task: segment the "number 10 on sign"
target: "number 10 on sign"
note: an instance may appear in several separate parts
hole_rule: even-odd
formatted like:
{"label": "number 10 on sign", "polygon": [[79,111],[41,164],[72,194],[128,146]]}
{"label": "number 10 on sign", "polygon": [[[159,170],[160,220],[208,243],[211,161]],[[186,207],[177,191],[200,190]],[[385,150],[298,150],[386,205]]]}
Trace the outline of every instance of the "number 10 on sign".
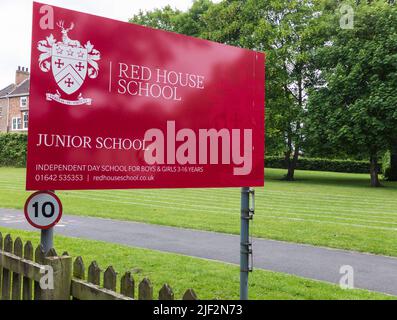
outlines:
{"label": "number 10 on sign", "polygon": [[48,229],[56,225],[60,220],[62,216],[62,205],[60,199],[52,192],[44,191],[40,191],[31,195],[26,201],[24,210],[26,219],[33,227],[44,230]]}

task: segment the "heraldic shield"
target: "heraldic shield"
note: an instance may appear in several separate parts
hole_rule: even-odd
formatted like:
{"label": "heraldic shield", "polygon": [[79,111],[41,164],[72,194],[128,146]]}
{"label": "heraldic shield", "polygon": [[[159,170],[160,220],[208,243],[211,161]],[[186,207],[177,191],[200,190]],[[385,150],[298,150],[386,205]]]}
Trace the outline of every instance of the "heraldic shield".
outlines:
{"label": "heraldic shield", "polygon": [[[61,29],[62,41],[57,41],[52,34],[45,39],[38,42],[38,49],[41,53],[39,59],[39,64],[41,71],[48,73],[52,68],[52,73],[57,86],[67,95],[71,95],[75,93],[81,88],[87,77],[93,79],[97,78],[99,71],[98,61],[100,60],[100,52],[94,48],[89,40],[83,47],[78,40],[73,40],[69,38],[68,34],[74,27],[73,22],[69,28],[65,28],[63,20],[57,24]],[[83,98],[82,93],[79,94],[77,100],[69,100],[62,98],[58,90],[56,93],[46,93],[47,100],[57,102],[68,105],[82,105],[84,104],[91,105],[92,98]]]}
{"label": "heraldic shield", "polygon": [[79,90],[85,80],[87,74],[88,56],[87,48],[77,48],[60,44],[54,44],[52,47],[52,72],[55,80],[59,87],[68,95],[72,94]]}

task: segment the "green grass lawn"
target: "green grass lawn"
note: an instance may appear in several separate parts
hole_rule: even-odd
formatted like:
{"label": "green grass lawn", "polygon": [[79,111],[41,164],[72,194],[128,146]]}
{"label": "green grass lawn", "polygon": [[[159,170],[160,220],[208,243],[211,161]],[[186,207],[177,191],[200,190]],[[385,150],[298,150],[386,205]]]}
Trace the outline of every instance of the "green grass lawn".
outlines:
{"label": "green grass lawn", "polygon": [[[265,169],[266,183],[265,188],[256,188],[256,212],[253,224],[253,235],[258,237],[368,252],[393,256],[397,256],[397,183],[384,183],[384,188],[369,188],[369,175],[305,171],[296,171],[297,182],[280,181],[286,170],[272,169]],[[228,189],[187,189],[80,191],[62,192],[58,193],[63,203],[65,213],[134,221],[239,234],[239,188]],[[25,169],[0,168],[0,207],[22,209],[28,194],[24,191],[25,179]]]}
{"label": "green grass lawn", "polygon": [[[96,260],[103,271],[107,266],[113,265],[120,278],[125,271],[136,269],[141,269],[133,275],[137,283],[146,276],[151,279],[156,297],[162,285],[167,282],[173,289],[176,299],[181,299],[184,291],[189,288],[193,288],[200,299],[239,299],[239,267],[228,264],[174,254],[164,253],[156,251],[111,244],[103,242],[56,236],[54,244],[59,254],[66,250],[72,257],[82,256],[87,268],[91,261]],[[250,276],[250,299],[396,299],[397,297],[362,290],[342,290],[339,286],[289,275],[261,270],[255,270]],[[39,241],[39,233],[13,230],[0,227],[2,234],[10,233],[14,239],[19,235],[23,241],[31,240],[36,247]]]}

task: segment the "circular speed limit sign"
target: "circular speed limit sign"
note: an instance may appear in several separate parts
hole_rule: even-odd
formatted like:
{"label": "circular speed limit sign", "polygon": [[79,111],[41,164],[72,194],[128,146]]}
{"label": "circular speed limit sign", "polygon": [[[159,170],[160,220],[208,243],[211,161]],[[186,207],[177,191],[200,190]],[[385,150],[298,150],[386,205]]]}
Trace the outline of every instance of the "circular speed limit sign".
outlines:
{"label": "circular speed limit sign", "polygon": [[40,191],[31,195],[27,200],[25,204],[24,210],[25,216],[28,222],[34,227],[40,229],[48,229],[56,225],[60,220],[62,216],[62,205],[60,200],[54,193],[46,191]]}

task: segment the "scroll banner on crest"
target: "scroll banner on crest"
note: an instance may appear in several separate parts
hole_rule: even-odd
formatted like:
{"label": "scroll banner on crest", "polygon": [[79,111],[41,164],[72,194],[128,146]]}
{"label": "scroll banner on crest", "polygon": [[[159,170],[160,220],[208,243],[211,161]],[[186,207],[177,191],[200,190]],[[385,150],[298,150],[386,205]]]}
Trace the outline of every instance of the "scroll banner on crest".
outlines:
{"label": "scroll banner on crest", "polygon": [[177,188],[263,186],[264,182],[264,119],[265,57],[262,53],[91,15],[35,2],[33,6],[33,24],[29,113],[29,129],[26,188],[30,190],[123,189],[136,188]]}

